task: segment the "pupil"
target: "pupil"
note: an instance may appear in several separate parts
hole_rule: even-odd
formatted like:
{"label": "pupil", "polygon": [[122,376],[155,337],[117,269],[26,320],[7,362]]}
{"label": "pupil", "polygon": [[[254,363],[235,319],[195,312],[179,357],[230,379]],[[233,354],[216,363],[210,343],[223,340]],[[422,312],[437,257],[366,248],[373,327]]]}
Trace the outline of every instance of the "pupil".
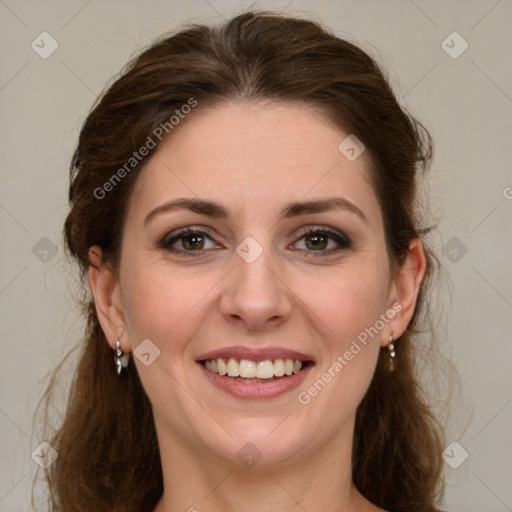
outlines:
{"label": "pupil", "polygon": [[185,248],[196,249],[201,249],[203,244],[201,235],[193,235],[184,239],[183,243],[185,247]]}
{"label": "pupil", "polygon": [[310,236],[306,239],[309,241],[312,241],[313,248],[325,248],[325,244],[326,240],[324,236],[320,235],[312,235],[314,236]]}

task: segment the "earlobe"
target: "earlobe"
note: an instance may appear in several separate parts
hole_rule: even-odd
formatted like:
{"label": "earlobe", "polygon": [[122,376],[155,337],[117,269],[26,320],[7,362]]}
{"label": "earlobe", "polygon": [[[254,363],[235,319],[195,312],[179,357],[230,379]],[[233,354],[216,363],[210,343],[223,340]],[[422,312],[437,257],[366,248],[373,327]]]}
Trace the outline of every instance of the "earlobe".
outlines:
{"label": "earlobe", "polygon": [[110,265],[103,261],[102,250],[99,246],[94,246],[89,249],[89,255],[90,263],[88,276],[89,284],[95,303],[96,313],[106,338],[113,350],[118,339],[121,344],[121,349],[126,353],[130,351],[129,343],[125,336],[126,331],[124,317],[123,305],[118,280],[111,268]]}
{"label": "earlobe", "polygon": [[389,324],[389,331],[383,333],[382,340],[382,346],[388,345],[391,332],[394,340],[401,336],[406,329],[414,313],[422,280],[427,269],[427,261],[421,240],[417,238],[410,243],[408,252],[404,263],[398,271],[393,283],[393,294],[390,307],[397,313]]}

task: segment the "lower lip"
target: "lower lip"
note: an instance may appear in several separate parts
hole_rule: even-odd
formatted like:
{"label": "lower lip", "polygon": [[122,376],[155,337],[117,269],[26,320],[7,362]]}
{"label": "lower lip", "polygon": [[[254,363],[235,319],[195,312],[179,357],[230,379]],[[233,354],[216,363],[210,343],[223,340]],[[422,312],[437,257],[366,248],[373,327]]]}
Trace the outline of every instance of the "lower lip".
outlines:
{"label": "lower lip", "polygon": [[314,365],[309,364],[302,370],[296,374],[267,382],[257,383],[244,383],[233,378],[214,373],[206,369],[202,363],[197,363],[207,378],[214,386],[236,398],[253,400],[275,398],[285,394],[298,387],[303,381]]}

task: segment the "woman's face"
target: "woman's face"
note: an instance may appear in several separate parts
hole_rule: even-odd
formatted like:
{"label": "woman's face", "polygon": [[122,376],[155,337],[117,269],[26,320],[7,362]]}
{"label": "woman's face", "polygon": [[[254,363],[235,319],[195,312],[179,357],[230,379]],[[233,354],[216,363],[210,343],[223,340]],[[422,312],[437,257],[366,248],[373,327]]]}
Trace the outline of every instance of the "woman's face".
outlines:
{"label": "woman's face", "polygon": [[[125,328],[121,338],[124,351],[135,351],[130,364],[135,364],[153,408],[159,438],[179,443],[190,451],[237,464],[276,464],[295,462],[338,444],[349,449],[356,409],[370,384],[380,347],[388,343],[391,332],[396,339],[407,324],[398,312],[396,283],[390,274],[381,210],[369,180],[367,153],[353,159],[361,148],[343,140],[348,136],[303,104],[239,104],[227,103],[194,113],[172,132],[146,163],[132,193],[124,229],[118,280],[113,295],[114,313]],[[254,381],[255,371],[262,379]]]}

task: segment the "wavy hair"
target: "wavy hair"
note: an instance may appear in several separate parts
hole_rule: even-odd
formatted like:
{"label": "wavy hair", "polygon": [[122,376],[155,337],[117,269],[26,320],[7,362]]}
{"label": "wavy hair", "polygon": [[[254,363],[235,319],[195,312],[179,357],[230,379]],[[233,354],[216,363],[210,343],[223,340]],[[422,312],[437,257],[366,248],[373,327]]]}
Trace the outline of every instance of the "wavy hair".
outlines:
{"label": "wavy hair", "polygon": [[[386,78],[374,59],[357,46],[332,34],[316,22],[263,12],[245,12],[218,26],[190,25],[171,35],[165,35],[132,59],[96,102],[83,125],[71,164],[69,194],[70,210],[63,229],[67,250],[79,267],[84,287],[83,309],[87,322],[63,420],[48,440],[60,456],[44,473],[49,489],[48,510],[64,512],[152,512],[163,492],[162,470],[151,405],[134,366],[130,364],[120,379],[115,373],[112,352],[100,326],[86,282],[90,246],[101,245],[104,256],[115,268],[119,260],[126,206],[141,166],[136,166],[100,200],[96,193],[173,113],[194,98],[199,109],[230,100],[253,102],[264,100],[303,102],[313,107],[336,126],[356,136],[365,144],[370,164],[370,175],[383,215],[387,249],[394,272],[403,264],[410,242],[417,237],[425,238],[431,228],[421,225],[418,210],[417,186],[432,157],[432,141],[426,129],[401,107]],[[426,247],[427,267],[412,320],[403,335],[396,341],[396,368],[392,373],[386,369],[387,351],[381,351],[372,383],[357,410],[353,448],[353,481],[360,492],[371,502],[389,511],[436,512],[442,489],[442,462],[443,432],[418,377],[417,363],[425,347],[418,334],[429,332],[429,295],[437,263],[433,252]],[[44,402],[48,408],[57,377],[55,373],[47,389]]]}

